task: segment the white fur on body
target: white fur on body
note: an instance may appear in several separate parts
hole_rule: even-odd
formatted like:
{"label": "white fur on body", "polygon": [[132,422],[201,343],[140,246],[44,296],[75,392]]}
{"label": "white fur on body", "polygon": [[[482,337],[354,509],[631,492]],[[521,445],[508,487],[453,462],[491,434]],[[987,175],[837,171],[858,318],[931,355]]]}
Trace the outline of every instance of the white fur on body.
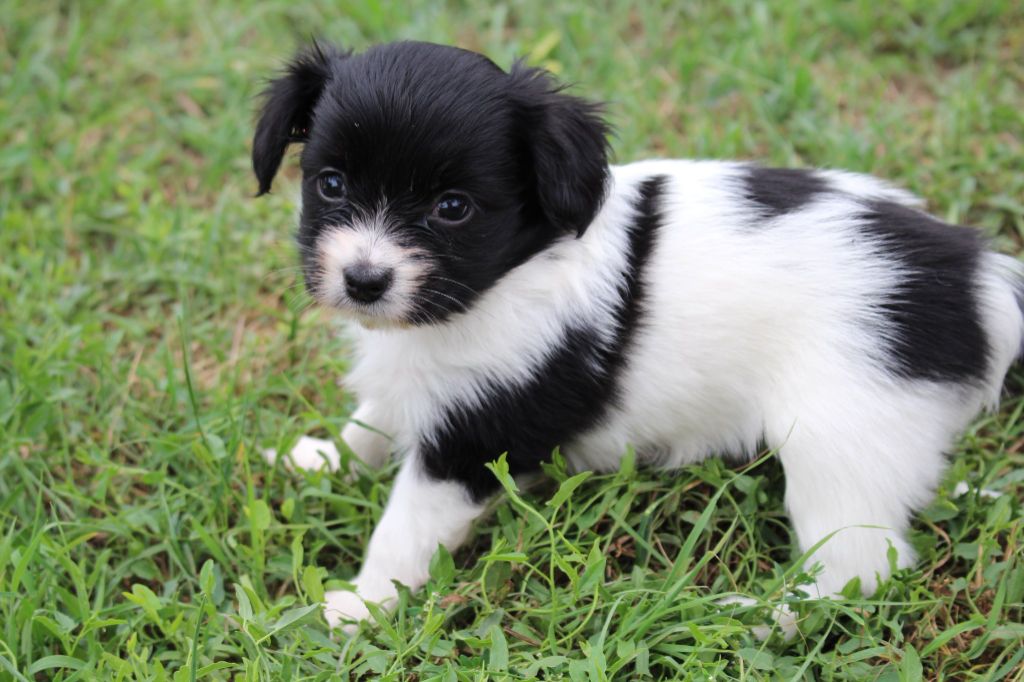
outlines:
{"label": "white fur on body", "polygon": [[[594,429],[561,449],[574,469],[614,470],[629,445],[652,464],[672,469],[714,455],[750,456],[761,439],[779,453],[786,475],[786,504],[803,552],[834,533],[809,560],[819,566],[817,594],[832,595],[857,576],[867,594],[889,573],[887,547],[897,549],[899,567],[914,562],[905,534],[912,512],[927,504],[944,470],[944,456],[962,430],[983,407],[996,403],[1005,372],[1019,351],[1024,325],[1011,282],[1022,270],[1013,258],[991,254],[982,259],[981,316],[991,347],[988,378],[980,385],[899,378],[885,370],[886,339],[896,333],[877,304],[893,286],[902,264],[857,228],[858,196],[919,206],[918,199],[869,177],[840,172],[823,172],[838,192],[823,193],[805,206],[758,226],[753,207],[741,197],[740,165],[719,162],[651,161],[613,168],[608,197],[597,218],[581,238],[565,238],[506,275],[466,312],[444,324],[403,329],[353,329],[357,357],[347,383],[361,399],[355,419],[394,437],[394,449],[407,457],[355,584],[358,593],[329,592],[325,611],[331,624],[367,617],[360,598],[385,603],[395,595],[391,579],[417,589],[426,581],[429,558],[439,542],[454,550],[481,509],[453,483],[431,481],[421,473],[415,444],[436,431],[448,405],[479,403],[488,384],[526,384],[576,319],[610,330],[628,250],[628,228],[640,181],[658,174],[668,178],[661,204],[662,220],[644,274],[646,285],[641,324],[635,332],[620,379],[621,400]],[[388,455],[388,439],[352,424],[342,434],[355,453],[374,466]],[[296,466],[325,462],[300,443]],[[326,462],[337,467],[337,451]]]}

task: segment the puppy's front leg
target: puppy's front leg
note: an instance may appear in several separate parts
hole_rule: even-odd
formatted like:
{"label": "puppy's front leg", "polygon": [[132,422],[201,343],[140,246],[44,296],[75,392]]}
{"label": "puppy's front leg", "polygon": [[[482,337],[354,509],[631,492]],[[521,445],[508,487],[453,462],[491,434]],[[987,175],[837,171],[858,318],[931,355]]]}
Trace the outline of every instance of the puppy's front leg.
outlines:
{"label": "puppy's front leg", "polygon": [[474,501],[465,487],[459,483],[435,479],[426,473],[416,452],[411,452],[402,465],[384,512],[371,538],[363,567],[353,582],[356,591],[332,591],[325,595],[325,615],[332,628],[345,621],[365,620],[369,614],[363,600],[391,607],[397,594],[393,581],[397,581],[415,590],[423,586],[428,578],[429,561],[440,543],[452,552],[464,541],[472,522],[484,510],[484,504]]}
{"label": "puppy's front leg", "polygon": [[392,418],[384,407],[375,402],[367,401],[360,404],[341,433],[342,439],[359,459],[372,468],[379,468],[385,463],[391,450]]}

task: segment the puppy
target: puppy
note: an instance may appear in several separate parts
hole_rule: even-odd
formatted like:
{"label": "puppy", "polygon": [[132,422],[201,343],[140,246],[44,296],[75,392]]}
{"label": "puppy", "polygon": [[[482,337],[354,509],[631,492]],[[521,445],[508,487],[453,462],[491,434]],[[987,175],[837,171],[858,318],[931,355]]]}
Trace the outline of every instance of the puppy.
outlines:
{"label": "puppy", "polygon": [[[1024,270],[1018,260],[988,252],[977,232],[929,217],[914,196],[870,177],[837,171],[769,169],[745,163],[661,160],[611,167],[600,106],[565,93],[547,72],[517,64],[507,73],[480,54],[438,45],[403,41],[354,54],[319,46],[301,53],[268,88],[254,138],[253,163],[261,194],[268,192],[288,145],[302,143],[302,209],[298,240],[307,288],[316,301],[345,312],[354,324],[355,361],[347,381],[360,402],[341,438],[367,464],[378,467],[394,448],[405,459],[352,591],[328,592],[324,611],[331,625],[367,618],[365,602],[393,603],[396,580],[416,590],[425,583],[436,546],[458,548],[498,484],[484,465],[506,452],[513,475],[534,472],[558,445],[574,469],[613,470],[629,446],[649,465],[675,469],[717,454],[750,458],[762,442],[777,450],[787,478],[785,501],[802,551],[824,541],[810,558],[818,596],[834,595],[855,577],[868,595],[890,572],[887,550],[895,547],[901,568],[915,562],[906,534],[911,515],[930,501],[959,433],[984,407],[996,404],[1005,374],[1022,347]],[[305,440],[290,455],[297,466],[339,465],[334,444]]]}

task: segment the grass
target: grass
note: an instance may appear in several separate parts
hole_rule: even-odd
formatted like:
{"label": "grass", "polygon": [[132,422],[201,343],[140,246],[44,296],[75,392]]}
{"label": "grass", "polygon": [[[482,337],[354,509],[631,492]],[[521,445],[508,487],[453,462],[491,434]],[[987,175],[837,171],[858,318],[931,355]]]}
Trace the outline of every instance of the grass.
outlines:
{"label": "grass", "polygon": [[[578,83],[577,92],[609,101],[619,160],[655,155],[754,158],[777,164],[832,166],[879,174],[922,194],[939,216],[979,226],[1002,251],[1024,250],[1024,6],[1013,0],[933,0],[679,3],[558,3],[523,0],[512,5],[349,2],[0,2],[0,399],[0,680],[655,679],[1024,680],[1024,426],[1021,370],[1014,370],[999,413],[981,418],[965,435],[937,499],[914,525],[920,564],[887,583],[875,598],[803,604],[801,637],[758,642],[749,630],[769,615],[766,606],[721,608],[714,600],[731,592],[771,600],[801,578],[783,505],[781,471],[770,454],[743,469],[712,462],[665,477],[625,466],[618,474],[568,480],[556,461],[547,482],[496,503],[465,551],[436,557],[429,590],[403,597],[397,614],[348,638],[331,639],[314,606],[324,587],[353,575],[395,471],[367,474],[350,484],[327,474],[289,475],[262,462],[259,447],[285,447],[301,434],[337,434],[353,404],[338,382],[347,357],[325,313],[306,309],[292,248],[294,161],[275,195],[256,201],[247,155],[256,93],[293,48],[314,34],[357,48],[400,37],[450,42],[485,51],[504,66],[521,54]],[[978,485],[1001,490],[998,500],[977,495]],[[957,498],[951,488],[965,479],[973,491]]]}

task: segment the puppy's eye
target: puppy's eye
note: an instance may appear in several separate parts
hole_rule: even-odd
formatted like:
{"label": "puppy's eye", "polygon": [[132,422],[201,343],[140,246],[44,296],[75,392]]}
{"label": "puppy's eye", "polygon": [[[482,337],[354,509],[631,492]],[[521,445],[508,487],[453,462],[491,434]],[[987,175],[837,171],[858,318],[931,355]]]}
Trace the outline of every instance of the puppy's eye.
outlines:
{"label": "puppy's eye", "polygon": [[468,196],[460,193],[449,192],[442,195],[438,200],[431,212],[431,217],[446,223],[455,224],[461,223],[467,220],[472,213],[472,205]]}
{"label": "puppy's eye", "polygon": [[317,178],[317,185],[319,193],[325,200],[334,202],[342,199],[345,195],[345,189],[344,180],[341,174],[335,171],[324,171]]}

